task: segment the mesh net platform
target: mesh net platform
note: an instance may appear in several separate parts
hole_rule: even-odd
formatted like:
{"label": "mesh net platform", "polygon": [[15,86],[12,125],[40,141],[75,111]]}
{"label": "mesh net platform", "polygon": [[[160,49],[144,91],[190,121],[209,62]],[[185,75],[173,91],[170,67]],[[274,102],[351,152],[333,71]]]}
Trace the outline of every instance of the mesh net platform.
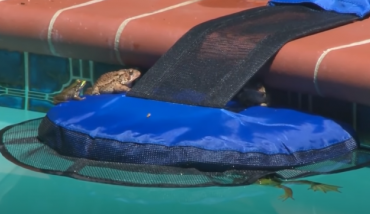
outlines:
{"label": "mesh net platform", "polygon": [[164,166],[141,164],[133,164],[97,161],[75,157],[61,155],[54,150],[39,141],[37,137],[39,126],[43,118],[31,120],[7,127],[0,131],[0,151],[6,158],[18,165],[34,171],[70,177],[82,180],[120,185],[135,186],[162,187],[193,187],[216,186],[229,186],[246,185],[254,183],[257,179],[269,175],[273,175],[283,179],[292,179],[320,174],[335,173],[362,167],[369,164],[370,160],[370,152],[365,150],[357,150],[347,155],[324,161],[288,169],[272,170],[260,170],[256,169],[242,170],[230,170],[213,172],[203,171],[193,168],[187,168]]}

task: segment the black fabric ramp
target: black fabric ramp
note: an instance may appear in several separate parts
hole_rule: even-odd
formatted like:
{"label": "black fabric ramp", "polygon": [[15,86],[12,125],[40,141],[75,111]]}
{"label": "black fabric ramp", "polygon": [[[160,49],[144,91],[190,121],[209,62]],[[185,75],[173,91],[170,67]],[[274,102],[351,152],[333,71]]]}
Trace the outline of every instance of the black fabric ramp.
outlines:
{"label": "black fabric ramp", "polygon": [[127,95],[137,97],[183,104],[223,108],[250,79],[274,56],[283,45],[292,40],[340,26],[360,18],[354,15],[341,14],[315,9],[300,5],[285,5],[272,7],[267,6],[251,9],[205,22],[194,27],[175,43],[172,48],[160,58],[152,68],[147,71]]}

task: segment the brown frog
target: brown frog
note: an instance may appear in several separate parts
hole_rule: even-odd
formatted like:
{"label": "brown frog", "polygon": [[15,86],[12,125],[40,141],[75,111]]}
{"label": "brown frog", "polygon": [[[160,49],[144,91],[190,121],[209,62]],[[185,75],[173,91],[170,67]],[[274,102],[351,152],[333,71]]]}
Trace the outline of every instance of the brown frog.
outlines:
{"label": "brown frog", "polygon": [[126,92],[130,90],[133,82],[138,78],[139,78],[141,74],[139,70],[133,69],[123,69],[116,71],[112,71],[104,74],[98,78],[94,85],[86,90],[85,94],[94,95],[113,93],[119,93]]}
{"label": "brown frog", "polygon": [[76,81],[66,88],[60,93],[55,96],[54,95],[53,102],[56,106],[57,104],[71,100],[81,100],[85,99],[80,97],[80,93],[86,84],[86,81],[79,80],[77,79]]}
{"label": "brown frog", "polygon": [[236,100],[242,104],[243,106],[248,107],[257,105],[264,106],[268,106],[269,104],[269,98],[268,96],[265,88],[261,82],[252,81],[252,82],[247,83],[240,91],[236,96]]}

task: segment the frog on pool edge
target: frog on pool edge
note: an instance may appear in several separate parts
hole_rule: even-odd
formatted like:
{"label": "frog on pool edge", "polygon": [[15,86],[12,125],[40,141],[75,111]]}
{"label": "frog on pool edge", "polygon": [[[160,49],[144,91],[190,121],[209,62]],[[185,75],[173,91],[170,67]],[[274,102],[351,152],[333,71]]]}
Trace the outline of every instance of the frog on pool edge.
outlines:
{"label": "frog on pool edge", "polygon": [[54,105],[71,100],[82,100],[85,98],[80,97],[80,94],[82,90],[86,84],[86,81],[84,81],[77,79],[76,81],[66,88],[61,91],[63,92],[61,92],[55,96],[54,95],[53,101]]}

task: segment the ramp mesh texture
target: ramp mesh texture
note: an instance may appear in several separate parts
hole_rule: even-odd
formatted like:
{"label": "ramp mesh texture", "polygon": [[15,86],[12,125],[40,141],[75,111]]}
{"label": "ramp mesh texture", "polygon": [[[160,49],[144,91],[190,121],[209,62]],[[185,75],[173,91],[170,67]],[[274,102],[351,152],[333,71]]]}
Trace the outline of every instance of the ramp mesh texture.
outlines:
{"label": "ramp mesh texture", "polygon": [[365,166],[370,163],[370,152],[363,150],[358,150],[343,156],[333,159],[294,168],[275,170],[262,170],[256,169],[244,170],[204,171],[194,168],[188,168],[139,164],[116,163],[112,162],[98,161],[62,155],[41,142],[37,139],[38,129],[43,118],[23,122],[4,128],[0,133],[0,150],[3,156],[14,163],[21,166],[35,171],[70,177],[83,180],[97,182],[121,185],[136,186],[161,187],[190,187],[213,186],[227,186],[246,185],[254,183],[257,179],[269,175],[273,175],[283,179],[289,179],[344,171]]}
{"label": "ramp mesh texture", "polygon": [[194,27],[175,43],[172,48],[159,59],[153,67],[149,69],[127,94],[129,96],[193,105],[223,108],[237,93],[278,51],[284,44],[295,39],[349,23],[359,18],[358,17],[319,10],[300,5],[286,5],[288,6],[264,7],[259,7],[219,18],[206,22]]}

